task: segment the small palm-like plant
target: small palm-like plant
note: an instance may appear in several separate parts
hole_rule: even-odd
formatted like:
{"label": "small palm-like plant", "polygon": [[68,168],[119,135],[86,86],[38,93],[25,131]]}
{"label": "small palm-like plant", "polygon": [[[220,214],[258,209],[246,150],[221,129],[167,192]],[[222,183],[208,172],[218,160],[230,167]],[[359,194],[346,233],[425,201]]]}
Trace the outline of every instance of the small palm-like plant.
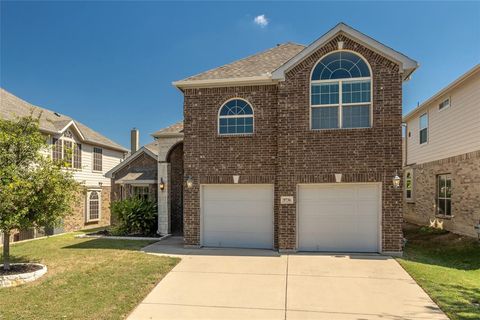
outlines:
{"label": "small palm-like plant", "polygon": [[116,229],[116,233],[130,235],[155,235],[157,230],[157,206],[153,201],[137,198],[139,197],[133,197],[124,200],[113,202],[111,206],[111,211],[118,222]]}

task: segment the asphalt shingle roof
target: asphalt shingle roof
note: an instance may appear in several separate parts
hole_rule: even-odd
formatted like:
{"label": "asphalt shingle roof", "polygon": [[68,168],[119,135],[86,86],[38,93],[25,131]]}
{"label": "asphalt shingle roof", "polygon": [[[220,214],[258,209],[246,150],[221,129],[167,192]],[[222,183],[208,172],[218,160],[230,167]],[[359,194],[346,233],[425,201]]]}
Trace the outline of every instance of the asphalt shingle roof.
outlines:
{"label": "asphalt shingle roof", "polygon": [[182,81],[208,80],[219,79],[225,79],[249,77],[263,76],[271,73],[281,66],[305,48],[303,45],[287,42],[288,43],[280,44],[267,50],[233,62],[181,80]]}
{"label": "asphalt shingle roof", "polygon": [[19,98],[0,87],[0,117],[3,119],[12,120],[18,117],[22,117],[31,115],[35,117],[40,116],[39,130],[50,133],[57,133],[73,120],[76,125],[84,137],[86,142],[96,145],[100,145],[104,147],[127,152],[129,150],[127,149],[81,123],[68,116],[43,108],[31,104]]}
{"label": "asphalt shingle roof", "polygon": [[161,129],[151,134],[155,137],[167,134],[182,133],[183,131],[183,121],[180,121],[176,123],[167,127]]}

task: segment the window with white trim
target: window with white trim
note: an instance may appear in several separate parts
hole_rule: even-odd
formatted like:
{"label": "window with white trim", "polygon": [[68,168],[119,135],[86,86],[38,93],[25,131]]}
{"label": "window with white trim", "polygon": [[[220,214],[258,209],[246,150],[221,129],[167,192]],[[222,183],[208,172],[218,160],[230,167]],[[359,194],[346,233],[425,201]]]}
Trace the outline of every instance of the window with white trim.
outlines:
{"label": "window with white trim", "polygon": [[82,157],[81,148],[81,144],[76,143],[70,131],[66,131],[70,134],[65,134],[60,138],[52,138],[52,160],[56,162],[61,162],[62,167],[70,168],[81,169]]}
{"label": "window with white trim", "polygon": [[102,171],[102,156],[103,152],[102,148],[94,147],[93,150],[93,171]]}
{"label": "window with white trim", "polygon": [[218,133],[221,135],[250,134],[253,134],[254,130],[254,114],[253,109],[250,104],[246,101],[242,99],[233,99],[228,101],[220,108],[218,118]]}
{"label": "window with white trim", "polygon": [[441,215],[450,216],[452,215],[452,204],[451,200],[452,192],[452,183],[450,174],[442,174],[437,176],[437,213]]}
{"label": "window with white trim", "polygon": [[412,200],[413,198],[413,172],[411,169],[407,169],[405,173],[405,196],[406,200]]}
{"label": "window with white trim", "polygon": [[428,114],[426,113],[422,115],[421,115],[419,119],[419,143],[422,144],[427,143],[428,139]]}
{"label": "window with white trim", "polygon": [[439,110],[442,110],[447,108],[450,107],[450,98],[448,98],[444,100],[439,104]]}
{"label": "window with white trim", "polygon": [[90,221],[96,221],[100,219],[100,191],[93,190],[88,192],[87,193],[87,222]]}
{"label": "window with white trim", "polygon": [[134,197],[136,197],[142,200],[148,200],[150,197],[149,187],[147,186],[133,186],[133,193]]}
{"label": "window with white trim", "polygon": [[354,53],[347,51],[337,51],[322,58],[317,64],[313,70],[311,78],[311,98],[310,102],[311,110],[311,129],[358,128],[366,128],[371,127],[371,112],[372,82],[370,68],[362,57]]}

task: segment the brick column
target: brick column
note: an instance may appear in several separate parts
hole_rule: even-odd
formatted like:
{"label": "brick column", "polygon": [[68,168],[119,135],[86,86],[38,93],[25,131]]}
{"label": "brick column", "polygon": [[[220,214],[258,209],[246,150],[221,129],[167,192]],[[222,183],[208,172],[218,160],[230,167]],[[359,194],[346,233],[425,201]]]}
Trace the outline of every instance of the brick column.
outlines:
{"label": "brick column", "polygon": [[[171,182],[170,175],[170,163],[164,162],[159,162],[158,165],[158,229],[158,233],[162,235],[170,234],[171,230],[170,202],[170,189],[171,191],[170,182]],[[162,178],[164,182],[165,186],[164,190],[161,190],[159,185]]]}

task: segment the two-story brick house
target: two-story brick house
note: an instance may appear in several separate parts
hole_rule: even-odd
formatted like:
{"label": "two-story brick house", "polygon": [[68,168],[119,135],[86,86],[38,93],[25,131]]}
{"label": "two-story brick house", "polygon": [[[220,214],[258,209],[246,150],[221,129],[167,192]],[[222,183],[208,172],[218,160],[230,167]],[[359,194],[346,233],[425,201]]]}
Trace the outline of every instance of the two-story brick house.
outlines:
{"label": "two-story brick house", "polygon": [[[62,159],[66,164],[65,170],[71,171],[75,180],[83,186],[82,191],[78,196],[78,202],[73,205],[71,213],[64,220],[62,226],[53,230],[46,230],[48,234],[65,232],[110,225],[111,180],[104,174],[122,161],[128,150],[78,121],[60,113],[36,106],[25,101],[5,90],[0,88],[0,115],[2,119],[12,120],[18,117],[29,116],[38,117],[40,130],[46,137],[48,148],[44,151],[45,155],[57,161]],[[13,241],[31,238],[44,234],[34,230],[22,230],[14,235]]]}
{"label": "two-story brick house", "polygon": [[399,253],[402,249],[402,189],[394,187],[393,177],[402,173],[402,84],[418,66],[415,61],[346,25],[341,23],[308,46],[286,43],[252,56],[174,83],[184,94],[184,171],[186,182],[184,193],[184,236],[186,245],[261,248],[276,248],[280,250],[366,252],[382,252]]}
{"label": "two-story brick house", "polygon": [[404,216],[406,220],[417,224],[430,225],[457,233],[474,237],[478,236],[476,226],[480,224],[480,64],[474,67],[407,114],[404,118],[406,127],[405,148],[405,195]]}

